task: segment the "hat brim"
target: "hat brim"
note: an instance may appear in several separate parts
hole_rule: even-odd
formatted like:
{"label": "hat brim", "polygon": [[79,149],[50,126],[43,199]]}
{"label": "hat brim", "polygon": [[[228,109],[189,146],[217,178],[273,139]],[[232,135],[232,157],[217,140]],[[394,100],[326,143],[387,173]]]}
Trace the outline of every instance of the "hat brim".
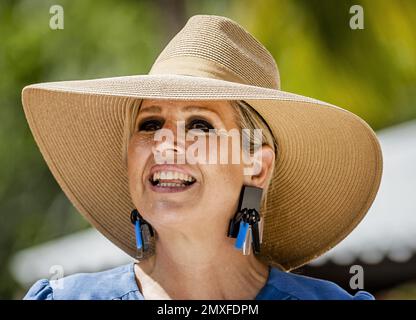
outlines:
{"label": "hat brim", "polygon": [[344,109],[318,100],[287,92],[208,78],[180,75],[139,75],[89,80],[42,83],[28,86],[23,89],[22,100],[26,117],[36,142],[47,164],[63,191],[81,214],[106,237],[131,256],[136,254],[133,226],[128,218],[133,207],[128,188],[127,169],[122,160],[123,131],[126,111],[131,105],[132,99],[227,100],[245,100],[261,115],[271,128],[279,148],[276,160],[276,167],[268,193],[266,210],[264,210],[264,229],[261,255],[278,263],[288,271],[303,265],[332,248],[349,234],[364,217],[374,200],[380,184],[382,172],[382,155],[378,139],[369,125],[358,116]]}

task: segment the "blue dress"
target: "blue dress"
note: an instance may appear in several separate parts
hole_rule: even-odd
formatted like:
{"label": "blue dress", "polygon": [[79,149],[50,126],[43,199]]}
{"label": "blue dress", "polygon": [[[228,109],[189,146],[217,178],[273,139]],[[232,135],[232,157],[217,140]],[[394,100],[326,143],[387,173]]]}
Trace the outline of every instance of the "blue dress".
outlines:
{"label": "blue dress", "polygon": [[[61,283],[55,283],[45,279],[38,280],[29,290],[23,299],[28,300],[144,300],[144,296],[141,293],[137,285],[134,272],[134,262],[108,270],[94,273],[81,273],[68,276],[58,280]],[[273,267],[269,267],[269,273],[267,281],[265,285],[256,296],[255,300],[374,300],[375,298],[369,293],[365,291],[358,291],[355,295],[351,295],[335,283],[325,280],[318,279],[283,271]]]}

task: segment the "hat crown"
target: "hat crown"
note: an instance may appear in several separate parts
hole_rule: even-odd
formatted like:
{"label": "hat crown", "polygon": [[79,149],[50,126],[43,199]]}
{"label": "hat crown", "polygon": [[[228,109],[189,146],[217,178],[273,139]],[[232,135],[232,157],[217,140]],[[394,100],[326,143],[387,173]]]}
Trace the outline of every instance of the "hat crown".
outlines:
{"label": "hat crown", "polygon": [[226,17],[210,15],[195,15],[190,18],[185,25],[171,40],[159,55],[148,74],[176,74],[207,77],[274,89],[280,89],[280,81],[278,69],[275,60],[266,48],[240,25]]}

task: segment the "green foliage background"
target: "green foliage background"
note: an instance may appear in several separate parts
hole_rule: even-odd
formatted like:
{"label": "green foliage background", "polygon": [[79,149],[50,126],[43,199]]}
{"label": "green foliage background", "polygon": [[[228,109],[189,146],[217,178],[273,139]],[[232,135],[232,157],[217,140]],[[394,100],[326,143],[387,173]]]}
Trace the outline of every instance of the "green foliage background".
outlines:
{"label": "green foliage background", "polygon": [[[333,1],[303,0],[209,1],[183,0],[179,1],[87,0],[1,0],[0,5],[0,260],[0,298],[19,298],[26,288],[20,288],[10,275],[8,265],[10,257],[19,250],[88,227],[86,223],[63,195],[47,168],[35,144],[24,117],[20,99],[21,89],[28,84],[39,82],[106,77],[147,73],[158,54],[170,39],[184,24],[191,15],[199,13],[225,15],[239,22],[266,46],[274,56],[280,69],[282,90],[303,94],[338,105],[355,113],[367,121],[375,130],[408,120],[416,118],[416,2],[411,0],[365,0],[355,1],[343,0]],[[351,30],[349,26],[349,8],[355,4],[363,5],[365,15],[365,30]],[[49,8],[56,4],[62,5],[65,13],[65,30],[50,30],[49,25]]]}

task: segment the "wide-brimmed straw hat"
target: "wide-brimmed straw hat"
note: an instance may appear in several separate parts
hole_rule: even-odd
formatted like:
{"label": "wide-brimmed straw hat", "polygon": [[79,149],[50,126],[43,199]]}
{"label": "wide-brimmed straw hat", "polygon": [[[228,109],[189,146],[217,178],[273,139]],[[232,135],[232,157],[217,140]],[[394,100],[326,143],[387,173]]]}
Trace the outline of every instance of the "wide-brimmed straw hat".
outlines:
{"label": "wide-brimmed straw hat", "polygon": [[264,217],[264,230],[260,256],[281,265],[286,270],[291,270],[316,258],[337,244],[353,230],[366,214],[376,195],[382,175],[382,155],[378,139],[369,125],[358,116],[342,108],[314,99],[280,90],[280,78],[276,63],[268,50],[241,26],[228,18],[210,15],[195,15],[190,18],[159,55],[148,74],[76,81],[64,81],[35,84],[23,88],[22,97],[25,115],[36,142],[52,173],[65,193],[80,213],[105,236],[132,257],[136,255],[134,229],[129,217],[134,206],[130,198],[126,166],[122,158],[123,135],[127,111],[137,99],[200,100],[244,100],[256,110],[270,127],[278,146],[274,173],[267,195],[267,207],[261,213]]}

